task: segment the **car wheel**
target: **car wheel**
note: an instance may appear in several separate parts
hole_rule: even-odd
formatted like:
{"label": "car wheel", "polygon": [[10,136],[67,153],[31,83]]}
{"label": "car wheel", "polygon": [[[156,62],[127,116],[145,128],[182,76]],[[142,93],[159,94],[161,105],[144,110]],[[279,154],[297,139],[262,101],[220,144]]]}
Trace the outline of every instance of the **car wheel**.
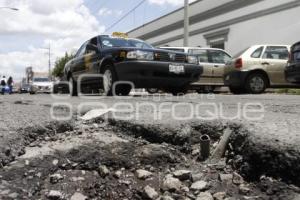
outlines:
{"label": "car wheel", "polygon": [[131,85],[118,85],[116,88],[116,94],[120,96],[128,96],[131,91],[132,87],[131,89]]}
{"label": "car wheel", "polygon": [[254,73],[256,74],[252,74],[247,78],[246,85],[246,89],[248,93],[255,94],[260,94],[264,92],[266,90],[267,86],[267,80],[265,76],[265,75],[258,73]]}
{"label": "car wheel", "polygon": [[77,85],[76,81],[74,80],[72,76],[70,76],[69,79],[69,91],[71,96],[78,96]]}
{"label": "car wheel", "polygon": [[182,87],[184,88],[178,88],[170,89],[169,92],[174,96],[182,96],[186,94],[188,90],[186,87]]}
{"label": "car wheel", "polygon": [[[111,66],[106,66],[108,67],[104,70],[103,77],[103,84],[104,94],[108,96],[112,96],[114,92],[113,91],[113,86],[114,84],[117,80],[116,74]],[[117,87],[115,93],[117,94],[121,91],[117,91]],[[125,91],[124,92],[125,94]]]}
{"label": "car wheel", "polygon": [[149,88],[145,90],[150,94],[153,94],[158,93],[159,90],[156,88]]}
{"label": "car wheel", "polygon": [[229,89],[232,94],[243,94],[244,93],[244,89],[239,87],[234,87],[230,86]]}

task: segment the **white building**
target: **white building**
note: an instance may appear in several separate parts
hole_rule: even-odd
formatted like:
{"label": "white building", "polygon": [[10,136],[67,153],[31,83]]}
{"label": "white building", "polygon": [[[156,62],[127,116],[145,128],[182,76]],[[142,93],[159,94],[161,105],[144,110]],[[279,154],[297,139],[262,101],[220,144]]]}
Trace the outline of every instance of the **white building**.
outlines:
{"label": "white building", "polygon": [[[189,13],[190,19],[189,46],[215,47],[224,49],[233,54],[234,54],[254,44],[292,44],[300,40],[300,0],[198,0],[190,5]],[[129,36],[142,39],[155,46],[183,46],[183,23],[184,9],[181,8],[148,23],[129,32]]]}

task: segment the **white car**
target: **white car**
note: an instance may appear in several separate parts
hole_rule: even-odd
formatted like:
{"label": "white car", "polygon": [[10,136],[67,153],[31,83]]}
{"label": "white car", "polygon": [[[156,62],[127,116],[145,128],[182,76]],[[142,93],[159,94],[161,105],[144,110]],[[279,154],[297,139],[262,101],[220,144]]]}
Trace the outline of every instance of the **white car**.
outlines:
{"label": "white car", "polygon": [[30,89],[30,94],[43,93],[51,93],[53,88],[53,83],[49,78],[41,77],[37,77],[33,78]]}
{"label": "white car", "polygon": [[224,86],[224,82],[223,78],[225,70],[225,66],[226,62],[230,61],[232,57],[225,51],[221,49],[212,48],[190,47],[160,47],[161,49],[165,49],[169,50],[178,51],[198,56],[199,63],[203,68],[203,73],[201,76],[199,81],[191,84],[191,89],[194,89],[200,92],[202,91],[209,92],[213,92],[216,88]]}

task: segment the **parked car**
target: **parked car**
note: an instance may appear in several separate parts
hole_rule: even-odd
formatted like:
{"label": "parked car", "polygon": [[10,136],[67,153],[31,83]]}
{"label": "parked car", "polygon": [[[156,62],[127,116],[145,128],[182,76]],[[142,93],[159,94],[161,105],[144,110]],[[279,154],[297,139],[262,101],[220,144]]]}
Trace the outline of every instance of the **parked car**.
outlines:
{"label": "parked car", "polygon": [[[77,95],[77,84],[81,75],[99,74],[103,74],[103,90],[106,95],[128,95],[133,87],[128,84],[120,84],[114,87],[114,83],[118,81],[128,81],[134,84],[135,88],[158,88],[170,92],[175,95],[186,91],[187,86],[192,82],[197,81],[203,70],[198,64],[197,57],[178,52],[156,49],[143,41],[136,39],[132,39],[121,37],[113,37],[105,35],[100,35],[89,40],[82,45],[74,58],[66,64],[64,71],[65,75],[71,86],[71,95]],[[99,83],[99,78],[94,78],[84,78],[80,83],[96,84]]]}
{"label": "parked car", "polygon": [[288,82],[300,84],[300,42],[299,42],[295,44],[291,47],[291,50],[289,60],[286,68],[285,71],[286,78]]}
{"label": "parked car", "polygon": [[226,63],[224,81],[226,86],[229,86],[230,91],[235,94],[247,93],[254,94],[260,94],[264,92],[268,88],[281,88],[292,87],[292,85],[286,81],[284,72],[287,62],[289,56],[289,52],[290,46],[286,45],[255,45],[248,48],[240,53],[236,56],[230,61]]}
{"label": "parked car", "polygon": [[52,91],[53,86],[53,82],[48,78],[42,77],[34,77],[32,81],[29,93],[31,94],[42,93],[51,93]]}
{"label": "parked car", "polygon": [[159,47],[162,49],[166,49],[176,51],[178,51],[198,56],[199,64],[204,67],[203,68],[203,73],[198,81],[191,84],[190,88],[196,90],[200,92],[205,91],[209,92],[213,92],[216,88],[224,86],[224,79],[223,81],[225,63],[230,60],[231,60],[232,57],[225,51],[221,49],[211,48],[186,47]]}
{"label": "parked car", "polygon": [[23,94],[21,93],[26,93],[30,92],[31,86],[30,84],[26,83],[21,83],[17,91],[18,93]]}

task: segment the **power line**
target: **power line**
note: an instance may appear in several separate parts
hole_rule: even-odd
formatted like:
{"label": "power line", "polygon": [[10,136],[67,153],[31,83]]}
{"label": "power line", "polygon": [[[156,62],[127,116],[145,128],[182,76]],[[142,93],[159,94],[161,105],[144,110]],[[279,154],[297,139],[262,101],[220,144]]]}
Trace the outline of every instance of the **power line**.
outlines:
{"label": "power line", "polygon": [[134,7],[134,8],[129,11],[118,20],[107,28],[104,32],[106,32],[113,28],[114,27],[119,23],[122,21],[133,12],[145,2],[147,1],[145,0],[141,0],[143,1],[139,1],[141,2]]}

